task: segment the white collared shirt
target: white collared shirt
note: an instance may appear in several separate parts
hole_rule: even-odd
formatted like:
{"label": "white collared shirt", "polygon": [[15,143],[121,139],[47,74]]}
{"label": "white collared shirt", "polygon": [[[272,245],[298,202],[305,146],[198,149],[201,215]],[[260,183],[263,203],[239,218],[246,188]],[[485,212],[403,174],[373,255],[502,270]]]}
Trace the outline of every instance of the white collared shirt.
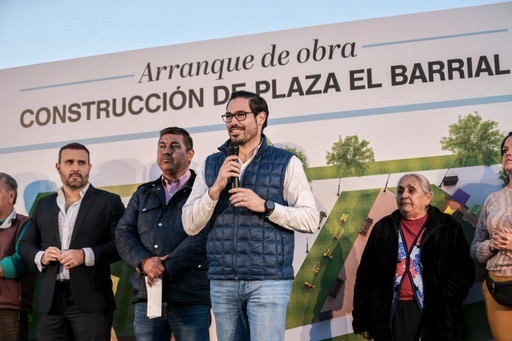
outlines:
{"label": "white collared shirt", "polygon": [[0,229],[6,229],[12,226],[12,220],[16,218],[17,214],[14,208],[13,209],[9,215],[8,215],[0,226]]}

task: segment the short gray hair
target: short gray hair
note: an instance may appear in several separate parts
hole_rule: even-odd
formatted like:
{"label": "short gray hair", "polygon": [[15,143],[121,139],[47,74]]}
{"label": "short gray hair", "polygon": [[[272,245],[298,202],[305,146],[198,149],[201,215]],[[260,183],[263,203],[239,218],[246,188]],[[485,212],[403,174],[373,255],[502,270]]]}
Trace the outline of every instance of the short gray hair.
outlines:
{"label": "short gray hair", "polygon": [[15,179],[9,175],[5,173],[0,172],[0,182],[1,182],[9,189],[7,190],[14,191],[15,193],[14,200],[13,204],[17,203],[16,202],[18,185]]}
{"label": "short gray hair", "polygon": [[432,193],[433,196],[433,194],[429,180],[423,175],[418,173],[407,173],[400,178],[398,182],[399,183],[405,178],[409,177],[413,177],[417,180],[420,185],[421,188],[424,192],[426,194]]}

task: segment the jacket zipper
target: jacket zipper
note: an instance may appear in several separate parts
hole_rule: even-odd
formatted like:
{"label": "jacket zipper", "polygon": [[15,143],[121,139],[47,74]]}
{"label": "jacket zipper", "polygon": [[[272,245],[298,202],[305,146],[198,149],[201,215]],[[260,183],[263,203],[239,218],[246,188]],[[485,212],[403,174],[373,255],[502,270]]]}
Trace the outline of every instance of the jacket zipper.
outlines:
{"label": "jacket zipper", "polygon": [[238,257],[237,258],[238,251],[237,242],[238,244],[239,224],[239,207],[234,207],[235,222],[234,241],[233,248],[234,246],[234,250],[233,264],[235,272],[235,279],[238,280],[238,265],[237,261]]}

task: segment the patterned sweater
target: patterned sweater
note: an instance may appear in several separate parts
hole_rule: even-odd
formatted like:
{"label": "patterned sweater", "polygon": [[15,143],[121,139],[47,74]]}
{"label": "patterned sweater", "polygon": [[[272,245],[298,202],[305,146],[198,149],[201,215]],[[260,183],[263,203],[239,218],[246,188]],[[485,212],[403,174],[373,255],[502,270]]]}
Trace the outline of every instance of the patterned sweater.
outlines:
{"label": "patterned sweater", "polygon": [[495,253],[491,252],[489,248],[490,240],[490,235],[502,228],[507,229],[512,233],[512,188],[506,187],[489,195],[484,204],[480,214],[480,218],[476,229],[474,239],[471,246],[471,254],[474,259],[481,263],[486,265],[487,270],[493,274],[500,276],[512,276],[512,251],[499,251]]}

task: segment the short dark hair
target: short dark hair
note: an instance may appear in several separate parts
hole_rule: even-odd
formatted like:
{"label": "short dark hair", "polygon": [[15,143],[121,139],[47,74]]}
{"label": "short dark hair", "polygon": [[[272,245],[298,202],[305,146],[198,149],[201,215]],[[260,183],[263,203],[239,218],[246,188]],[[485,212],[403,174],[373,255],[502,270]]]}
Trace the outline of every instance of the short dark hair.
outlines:
{"label": "short dark hair", "polygon": [[251,112],[256,114],[262,111],[266,113],[266,117],[262,127],[263,130],[267,125],[269,115],[269,111],[267,103],[264,98],[255,93],[248,91],[244,90],[240,90],[232,93],[228,102],[228,106],[231,100],[238,98],[245,98],[249,100],[249,105]]}
{"label": "short dark hair", "polygon": [[1,182],[9,189],[7,190],[14,191],[15,193],[13,205],[14,203],[15,205],[17,197],[17,193],[18,185],[15,179],[11,176],[5,173],[1,172],[0,173],[0,182]]}
{"label": "short dark hair", "polygon": [[60,148],[59,153],[58,161],[60,164],[61,159],[61,155],[63,150],[67,149],[78,150],[85,150],[88,156],[88,161],[90,164],[90,153],[89,151],[85,146],[81,144],[76,142],[71,142],[73,143],[69,143],[64,146]]}
{"label": "short dark hair", "polygon": [[187,151],[189,151],[193,149],[193,141],[189,133],[185,129],[178,127],[169,127],[162,129],[160,132],[160,138],[164,135],[170,134],[183,136],[184,141]]}
{"label": "short dark hair", "polygon": [[500,149],[501,157],[503,157],[504,153],[504,147],[503,149],[506,140],[508,140],[506,139],[512,136],[512,131],[508,133],[509,134],[505,136],[501,143]]}

